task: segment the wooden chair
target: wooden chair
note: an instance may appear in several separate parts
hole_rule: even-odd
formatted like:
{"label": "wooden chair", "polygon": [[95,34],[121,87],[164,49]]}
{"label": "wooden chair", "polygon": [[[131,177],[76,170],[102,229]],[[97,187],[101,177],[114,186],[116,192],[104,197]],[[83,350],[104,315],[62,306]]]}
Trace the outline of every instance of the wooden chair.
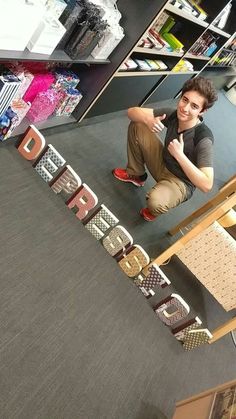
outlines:
{"label": "wooden chair", "polygon": [[[177,255],[196,277],[212,294],[221,305],[228,311],[236,308],[236,242],[232,236],[219,224],[218,220],[231,210],[236,204],[236,176],[233,177],[219,192],[216,196],[180,223],[168,233],[172,235],[187,226],[190,222],[194,221],[195,223],[187,232],[172,245],[155,259],[151,262],[160,266],[165,262],[173,255]],[[212,332],[213,337],[210,341],[211,344],[225,334],[236,328],[236,318],[232,319]],[[200,220],[196,224],[196,218],[201,216]]]}
{"label": "wooden chair", "polygon": [[219,191],[214,197],[201,207],[195,211],[183,220],[177,225],[169,231],[169,235],[174,235],[178,232],[180,231],[191,223],[211,209],[216,207],[217,205],[221,203],[233,193],[236,192],[236,175],[235,173],[228,181]]}

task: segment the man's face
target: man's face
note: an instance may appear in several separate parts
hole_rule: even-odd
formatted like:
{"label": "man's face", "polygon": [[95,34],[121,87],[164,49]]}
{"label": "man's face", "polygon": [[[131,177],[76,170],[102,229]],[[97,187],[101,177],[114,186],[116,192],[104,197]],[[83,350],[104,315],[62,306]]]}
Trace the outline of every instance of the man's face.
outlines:
{"label": "man's face", "polygon": [[184,93],[182,97],[180,99],[177,106],[177,114],[178,120],[182,122],[186,122],[193,121],[198,119],[198,117],[202,115],[204,111],[203,110],[205,102],[205,101],[204,97],[197,92],[195,91],[189,91],[185,93]]}

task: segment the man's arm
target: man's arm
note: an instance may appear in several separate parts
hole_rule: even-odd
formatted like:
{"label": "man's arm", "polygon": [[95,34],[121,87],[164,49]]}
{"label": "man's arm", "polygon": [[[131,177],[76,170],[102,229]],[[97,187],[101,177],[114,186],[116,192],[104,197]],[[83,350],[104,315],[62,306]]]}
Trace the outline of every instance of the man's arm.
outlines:
{"label": "man's arm", "polygon": [[193,184],[203,192],[209,192],[213,185],[214,175],[214,171],[212,167],[205,167],[197,168],[188,158],[184,153],[183,149],[184,149],[183,135],[181,133],[179,140],[175,139],[169,144],[168,149],[170,153],[178,162],[184,172]]}
{"label": "man's arm", "polygon": [[128,117],[131,121],[144,123],[152,132],[158,133],[163,130],[164,126],[162,122],[161,121],[166,118],[166,114],[156,117],[154,117],[153,109],[148,108],[132,107],[134,108],[129,108],[127,112]]}

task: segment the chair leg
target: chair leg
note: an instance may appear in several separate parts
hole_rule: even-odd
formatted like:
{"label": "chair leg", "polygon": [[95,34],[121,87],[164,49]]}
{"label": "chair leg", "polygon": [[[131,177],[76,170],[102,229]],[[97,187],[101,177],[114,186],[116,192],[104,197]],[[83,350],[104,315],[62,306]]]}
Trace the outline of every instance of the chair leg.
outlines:
{"label": "chair leg", "polygon": [[236,329],[236,317],[235,317],[224,324],[215,329],[212,333],[213,337],[210,339],[208,343],[211,344],[213,343],[222,337],[235,329]]}

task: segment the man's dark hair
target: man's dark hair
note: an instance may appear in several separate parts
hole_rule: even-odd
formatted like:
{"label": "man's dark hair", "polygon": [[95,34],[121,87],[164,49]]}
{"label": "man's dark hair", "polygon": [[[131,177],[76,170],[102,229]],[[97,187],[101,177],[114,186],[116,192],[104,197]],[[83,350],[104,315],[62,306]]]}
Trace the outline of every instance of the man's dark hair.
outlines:
{"label": "man's dark hair", "polygon": [[208,108],[212,107],[215,102],[218,99],[217,92],[211,80],[208,79],[200,76],[195,78],[187,80],[184,84],[182,90],[182,95],[187,92],[192,90],[197,92],[204,97],[205,101],[204,107],[203,110],[210,109]]}

